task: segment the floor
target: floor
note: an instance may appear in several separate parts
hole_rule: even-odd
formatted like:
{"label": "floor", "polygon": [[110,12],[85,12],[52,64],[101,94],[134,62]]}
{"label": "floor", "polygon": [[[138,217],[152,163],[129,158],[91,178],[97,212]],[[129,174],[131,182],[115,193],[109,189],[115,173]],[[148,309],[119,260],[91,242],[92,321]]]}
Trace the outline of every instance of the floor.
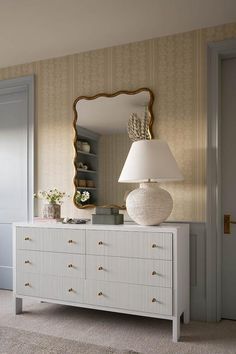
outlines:
{"label": "floor", "polygon": [[210,353],[219,354],[236,354],[236,321],[229,321],[225,320],[218,323],[214,323],[192,322],[187,325],[182,325],[181,332],[181,341],[173,344],[171,336],[171,321],[151,319],[142,317],[117,314],[109,312],[97,311],[25,300],[23,305],[24,313],[16,316],[13,313],[13,297],[12,292],[8,291],[0,290],[0,326],[7,326],[79,341],[89,343],[107,346],[118,349],[127,349],[136,351],[145,354],[170,354],[174,353],[181,354],[206,354]]}

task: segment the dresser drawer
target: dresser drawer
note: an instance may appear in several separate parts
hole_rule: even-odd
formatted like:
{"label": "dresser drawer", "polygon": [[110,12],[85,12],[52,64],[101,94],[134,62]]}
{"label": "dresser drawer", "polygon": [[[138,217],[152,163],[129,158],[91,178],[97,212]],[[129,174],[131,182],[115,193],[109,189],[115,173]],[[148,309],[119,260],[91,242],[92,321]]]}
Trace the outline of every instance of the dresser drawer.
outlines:
{"label": "dresser drawer", "polygon": [[77,302],[83,302],[84,292],[84,281],[76,278],[58,277],[55,276],[43,275],[28,273],[17,272],[16,277],[16,293],[19,295],[23,295],[43,298],[48,299],[62,300],[66,301]]}
{"label": "dresser drawer", "polygon": [[131,257],[151,259],[157,259],[172,260],[172,234],[168,233],[142,232],[112,231],[86,230],[86,254],[102,255],[124,257]]}
{"label": "dresser drawer", "polygon": [[110,307],[119,308],[136,311],[154,313],[164,315],[172,315],[172,289],[168,288],[142,286],[138,285],[131,285],[119,283],[113,283],[98,281],[87,280],[85,284],[85,302],[92,305]]}
{"label": "dresser drawer", "polygon": [[31,273],[21,272],[17,270],[16,277],[16,293],[20,295],[24,295],[31,296],[40,297],[40,275]]}
{"label": "dresser drawer", "polygon": [[48,299],[58,299],[64,301],[78,302],[81,303],[83,302],[84,292],[84,280],[79,279],[75,278],[60,277],[41,275],[40,279],[41,279],[40,285],[41,289],[40,293],[40,297]]}
{"label": "dresser drawer", "polygon": [[42,264],[41,257],[42,253],[38,251],[22,250],[17,250],[16,253],[16,268],[18,272],[32,273],[36,274],[40,274],[41,272],[41,262]]}
{"label": "dresser drawer", "polygon": [[16,245],[17,249],[34,250],[48,251],[55,252],[76,253],[85,254],[85,230],[63,229],[25,227],[16,227]]}
{"label": "dresser drawer", "polygon": [[58,253],[36,251],[26,250],[17,250],[16,260],[16,264],[18,271],[30,273],[38,273],[50,275],[83,278],[85,278],[85,256],[80,254]]}
{"label": "dresser drawer", "polygon": [[76,278],[63,278],[62,282],[61,295],[61,299],[65,301],[83,303],[84,299],[84,284],[85,280],[80,280]]}
{"label": "dresser drawer", "polygon": [[125,283],[145,285],[169,287],[172,287],[172,261],[162,260],[142,259],[132,258],[114,257],[104,256],[88,255],[86,258],[86,279],[92,279],[97,280],[121,282]]}

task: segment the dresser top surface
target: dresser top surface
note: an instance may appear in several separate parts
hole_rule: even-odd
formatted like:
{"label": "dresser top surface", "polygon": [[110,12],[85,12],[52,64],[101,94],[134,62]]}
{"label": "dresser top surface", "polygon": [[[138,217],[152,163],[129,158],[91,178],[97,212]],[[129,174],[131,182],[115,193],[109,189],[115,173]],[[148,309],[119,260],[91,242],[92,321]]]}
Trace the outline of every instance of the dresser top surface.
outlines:
{"label": "dresser top surface", "polygon": [[131,231],[137,231],[142,232],[140,231],[151,232],[173,232],[177,231],[185,230],[189,228],[189,224],[181,223],[164,223],[160,225],[156,226],[143,226],[139,225],[129,222],[127,222],[121,225],[115,225],[93,224],[89,223],[85,224],[64,224],[60,222],[22,222],[12,224],[17,227],[22,227],[45,228],[71,229],[84,230],[98,230]]}

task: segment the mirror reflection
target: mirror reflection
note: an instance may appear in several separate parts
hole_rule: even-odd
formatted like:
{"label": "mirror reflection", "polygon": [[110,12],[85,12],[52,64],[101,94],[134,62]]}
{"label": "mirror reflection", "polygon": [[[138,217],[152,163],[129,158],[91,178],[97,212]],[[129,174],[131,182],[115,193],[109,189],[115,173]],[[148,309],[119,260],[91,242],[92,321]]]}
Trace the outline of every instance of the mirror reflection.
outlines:
{"label": "mirror reflection", "polygon": [[135,185],[118,183],[118,179],[120,174],[132,142],[128,134],[128,123],[131,118],[140,120],[147,119],[148,123],[147,139],[152,137],[151,127],[153,122],[152,103],[153,105],[153,94],[149,89],[145,88],[134,91],[121,91],[114,94],[99,94],[92,97],[82,96],[77,98],[74,103],[74,109],[75,117],[74,121],[75,137],[74,145],[76,153],[74,162],[75,170],[74,184],[75,186],[74,203],[79,208],[94,207],[95,205],[106,206],[116,205],[120,208],[125,208],[125,200],[129,191],[136,187]]}

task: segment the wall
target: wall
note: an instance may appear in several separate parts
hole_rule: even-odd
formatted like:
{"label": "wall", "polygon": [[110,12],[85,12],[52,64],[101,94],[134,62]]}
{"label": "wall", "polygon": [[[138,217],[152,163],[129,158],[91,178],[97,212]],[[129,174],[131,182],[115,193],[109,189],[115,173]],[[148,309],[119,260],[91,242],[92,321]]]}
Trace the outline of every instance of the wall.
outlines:
{"label": "wall", "polygon": [[[37,120],[36,167],[37,189],[47,189],[55,186],[71,194],[73,193],[73,186],[72,181],[74,173],[73,162],[74,153],[72,143],[74,133],[72,127],[73,114],[72,109],[73,100],[80,95],[92,95],[103,91],[108,92],[114,92],[121,89],[135,89],[146,86],[152,89],[155,96],[154,111],[155,117],[154,136],[166,139],[171,147],[185,178],[183,182],[166,184],[166,188],[170,191],[174,198],[175,206],[170,220],[204,221],[206,206],[206,185],[205,181],[206,157],[206,44],[210,41],[216,41],[236,37],[236,23],[205,29],[109,48],[26,64],[0,69],[0,79],[6,79],[35,73],[36,79],[36,106]],[[63,206],[63,214],[68,215],[78,215],[78,211],[74,207],[70,200],[66,200]]]}

